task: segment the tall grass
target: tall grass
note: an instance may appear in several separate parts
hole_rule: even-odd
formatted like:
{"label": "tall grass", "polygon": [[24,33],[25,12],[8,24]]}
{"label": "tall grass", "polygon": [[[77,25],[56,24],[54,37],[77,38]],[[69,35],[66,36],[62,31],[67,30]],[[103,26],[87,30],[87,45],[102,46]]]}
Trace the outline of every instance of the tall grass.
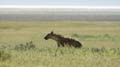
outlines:
{"label": "tall grass", "polygon": [[[1,67],[3,67],[5,65],[5,67],[13,67],[11,66],[20,67],[42,67],[40,66],[45,67],[62,67],[60,66],[64,67],[68,66],[71,67],[75,66],[76,67],[82,66],[83,67],[111,67],[118,66],[118,67],[120,66],[119,61],[120,63],[120,57],[119,59],[120,53],[120,48],[108,48],[110,49],[102,48],[80,48],[82,49],[70,48],[66,47],[64,48],[37,48],[30,50],[25,51],[21,50],[21,51],[14,50],[10,50],[11,59],[8,58],[6,61],[2,61],[2,63],[0,63]],[[5,63],[7,64],[3,64],[4,63]]]}

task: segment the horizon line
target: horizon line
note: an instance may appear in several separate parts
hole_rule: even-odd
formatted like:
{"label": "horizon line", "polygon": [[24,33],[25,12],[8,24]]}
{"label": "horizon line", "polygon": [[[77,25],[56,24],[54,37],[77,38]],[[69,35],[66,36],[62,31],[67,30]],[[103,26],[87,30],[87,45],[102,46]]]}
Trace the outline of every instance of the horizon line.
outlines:
{"label": "horizon line", "polygon": [[74,5],[76,6],[66,5],[0,5],[0,8],[81,8],[94,9],[120,9],[120,6],[78,6]]}

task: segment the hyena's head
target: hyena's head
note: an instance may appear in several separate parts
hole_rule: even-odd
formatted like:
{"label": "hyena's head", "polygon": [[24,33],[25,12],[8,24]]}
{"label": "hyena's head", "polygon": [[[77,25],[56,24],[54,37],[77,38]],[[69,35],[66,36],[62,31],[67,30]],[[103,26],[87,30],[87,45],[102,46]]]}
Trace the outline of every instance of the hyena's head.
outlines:
{"label": "hyena's head", "polygon": [[43,38],[46,40],[47,40],[53,37],[54,35],[53,31],[49,33]]}

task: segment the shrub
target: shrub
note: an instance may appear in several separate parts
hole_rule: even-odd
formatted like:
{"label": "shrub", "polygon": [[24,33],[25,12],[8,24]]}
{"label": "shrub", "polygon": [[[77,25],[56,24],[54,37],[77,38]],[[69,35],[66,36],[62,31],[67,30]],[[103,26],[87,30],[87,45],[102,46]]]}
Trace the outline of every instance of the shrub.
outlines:
{"label": "shrub", "polygon": [[28,50],[36,48],[35,47],[35,46],[31,40],[30,42],[26,42],[26,44],[20,44],[15,46],[15,50]]}
{"label": "shrub", "polygon": [[70,36],[78,38],[81,37],[77,34],[73,34]]}

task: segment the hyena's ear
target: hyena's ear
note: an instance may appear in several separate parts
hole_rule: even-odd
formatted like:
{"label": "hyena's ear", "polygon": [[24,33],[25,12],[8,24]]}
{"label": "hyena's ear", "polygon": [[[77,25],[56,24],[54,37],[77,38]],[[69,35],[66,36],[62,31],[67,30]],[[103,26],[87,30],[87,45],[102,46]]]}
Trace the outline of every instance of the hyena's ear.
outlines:
{"label": "hyena's ear", "polygon": [[53,31],[51,31],[51,34],[53,34]]}

